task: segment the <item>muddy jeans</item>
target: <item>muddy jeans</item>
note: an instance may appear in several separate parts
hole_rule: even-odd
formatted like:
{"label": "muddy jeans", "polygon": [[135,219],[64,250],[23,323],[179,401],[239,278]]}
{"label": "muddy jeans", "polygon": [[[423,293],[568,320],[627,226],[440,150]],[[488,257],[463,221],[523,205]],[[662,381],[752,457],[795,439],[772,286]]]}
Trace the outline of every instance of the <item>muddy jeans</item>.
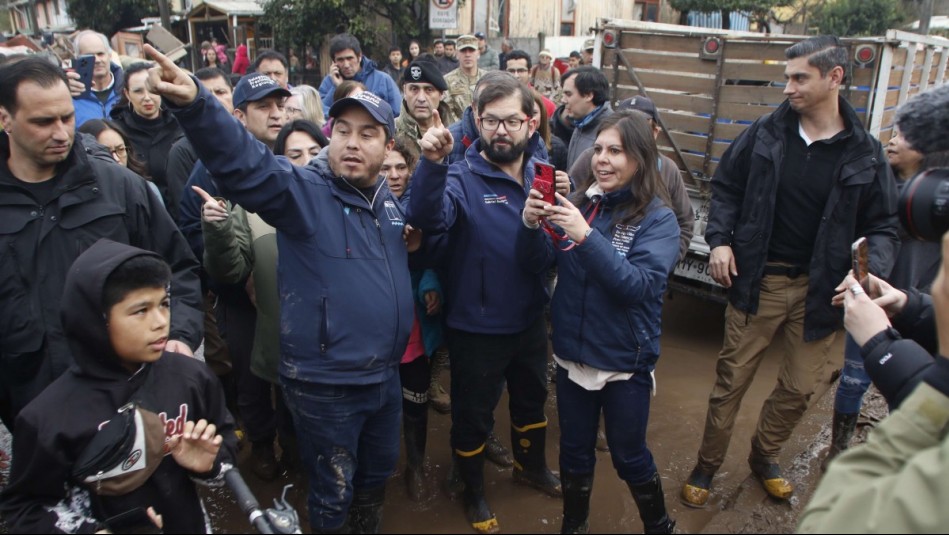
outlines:
{"label": "muddy jeans", "polygon": [[859,414],[863,401],[863,397],[871,384],[871,380],[865,369],[862,355],[859,346],[849,334],[846,338],[844,357],[844,364],[835,398],[834,411],[845,414]]}
{"label": "muddy jeans", "polygon": [[725,341],[717,362],[717,379],[710,395],[703,441],[698,454],[698,468],[713,474],[723,464],[741,401],[751,384],[765,352],[779,328],[784,332],[784,354],[776,386],[762,407],[752,445],[753,454],[764,459],[775,459],[806,410],[835,337],[836,332],[818,341],[804,342],[803,335],[805,303],[809,278],[803,275],[793,279],[783,275],[765,275],[762,280],[757,315],[747,314],[729,304],[726,310]]}
{"label": "muddy jeans", "polygon": [[308,507],[310,524],[314,532],[339,529],[344,523],[353,497],[353,491],[374,489],[384,485],[387,479],[394,471],[399,454],[402,396],[399,374],[393,374],[386,382],[370,385],[345,385],[309,383],[281,377],[285,399],[294,419],[300,452],[309,480]]}

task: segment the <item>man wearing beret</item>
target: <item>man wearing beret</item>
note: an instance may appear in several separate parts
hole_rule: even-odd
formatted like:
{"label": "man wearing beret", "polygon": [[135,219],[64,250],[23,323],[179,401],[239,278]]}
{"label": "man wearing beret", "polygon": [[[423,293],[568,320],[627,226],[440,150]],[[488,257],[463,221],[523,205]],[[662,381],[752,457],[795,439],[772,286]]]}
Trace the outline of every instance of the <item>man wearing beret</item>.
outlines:
{"label": "man wearing beret", "polygon": [[402,110],[396,122],[397,135],[404,135],[417,142],[434,123],[434,113],[437,109],[443,124],[451,124],[459,119],[450,109],[447,102],[443,102],[448,86],[437,65],[430,61],[418,60],[413,62],[405,69],[402,79],[402,91],[403,95]]}

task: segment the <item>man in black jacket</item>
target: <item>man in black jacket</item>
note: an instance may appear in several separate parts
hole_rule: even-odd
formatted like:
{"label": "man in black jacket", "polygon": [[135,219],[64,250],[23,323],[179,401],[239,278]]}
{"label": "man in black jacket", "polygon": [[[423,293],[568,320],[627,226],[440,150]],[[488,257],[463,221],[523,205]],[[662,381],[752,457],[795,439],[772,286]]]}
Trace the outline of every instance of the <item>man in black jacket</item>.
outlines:
{"label": "man in black jacket", "polygon": [[172,298],[173,316],[167,351],[190,354],[201,342],[201,301],[196,261],[158,197],[148,191],[145,181],[110,159],[91,156],[75,137],[75,113],[64,72],[44,59],[33,58],[3,67],[0,71],[0,122],[4,131],[0,136],[0,293],[0,418],[12,430],[15,415],[73,362],[63,334],[60,317],[60,303],[66,272],[77,256],[102,237],[159,253],[173,268]]}
{"label": "man in black jacket", "polygon": [[808,404],[843,317],[831,304],[835,286],[850,268],[850,244],[859,236],[869,239],[872,272],[885,276],[891,267],[896,247],[895,184],[880,143],[865,131],[851,106],[838,95],[850,61],[846,50],[835,36],[809,38],[787,49],[785,101],[776,111],[761,118],[741,134],[723,155],[712,182],[712,200],[705,238],[711,249],[710,270],[713,278],[729,290],[724,345],[717,362],[717,379],[710,396],[705,429],[696,466],[682,490],[682,500],[689,506],[703,506],[708,500],[712,477],[723,463],[741,400],[751,383],[763,355],[779,328],[785,333],[785,351],[778,382],[761,410],[748,461],[752,470],[770,496],[787,500],[793,491],[776,460]]}

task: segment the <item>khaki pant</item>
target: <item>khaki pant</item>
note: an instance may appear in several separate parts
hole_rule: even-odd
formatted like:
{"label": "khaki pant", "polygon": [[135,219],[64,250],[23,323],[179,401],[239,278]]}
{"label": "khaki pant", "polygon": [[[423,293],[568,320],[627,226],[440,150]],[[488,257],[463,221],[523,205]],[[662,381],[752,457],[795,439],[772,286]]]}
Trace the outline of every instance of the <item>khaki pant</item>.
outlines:
{"label": "khaki pant", "polygon": [[717,363],[717,379],[710,395],[705,430],[698,456],[698,468],[712,474],[723,464],[741,401],[752,382],[766,350],[771,343],[777,330],[783,328],[785,337],[784,355],[776,386],[762,407],[752,445],[752,453],[761,459],[774,460],[802,416],[814,391],[836,334],[811,342],[803,342],[803,329],[808,276],[793,279],[783,276],[765,275],[762,281],[757,315],[745,314],[729,304],[726,310],[725,341]]}

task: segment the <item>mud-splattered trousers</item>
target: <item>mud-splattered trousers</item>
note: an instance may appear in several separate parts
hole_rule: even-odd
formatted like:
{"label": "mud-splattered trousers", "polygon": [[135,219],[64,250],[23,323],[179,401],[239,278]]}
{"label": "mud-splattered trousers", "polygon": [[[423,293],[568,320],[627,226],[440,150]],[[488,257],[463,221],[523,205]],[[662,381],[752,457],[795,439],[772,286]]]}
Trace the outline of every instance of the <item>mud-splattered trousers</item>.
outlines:
{"label": "mud-splattered trousers", "polygon": [[346,385],[303,382],[281,377],[285,399],[294,419],[300,451],[309,480],[308,509],[311,527],[315,531],[336,530],[345,523],[354,492],[382,487],[395,469],[399,453],[402,401],[402,395],[399,374],[393,373],[385,382],[369,385]]}

